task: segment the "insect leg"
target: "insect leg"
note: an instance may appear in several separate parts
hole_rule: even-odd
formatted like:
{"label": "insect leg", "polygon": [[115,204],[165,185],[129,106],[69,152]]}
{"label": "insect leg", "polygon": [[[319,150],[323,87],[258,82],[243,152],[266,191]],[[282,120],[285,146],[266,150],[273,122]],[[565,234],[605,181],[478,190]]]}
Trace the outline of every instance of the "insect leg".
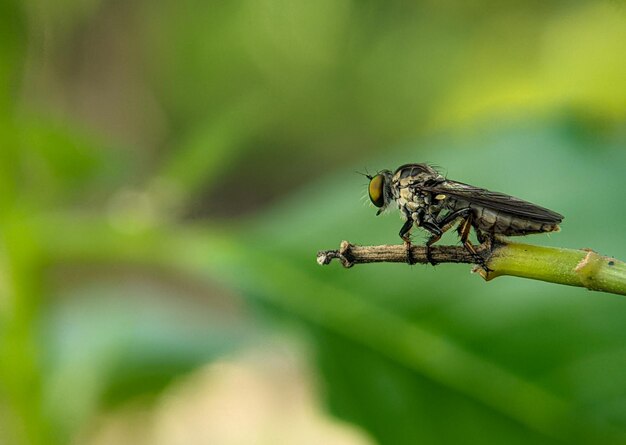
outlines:
{"label": "insect leg", "polygon": [[411,229],[413,224],[413,220],[411,219],[407,219],[403,225],[400,230],[399,235],[402,239],[406,241],[409,240],[409,233]]}
{"label": "insect leg", "polygon": [[413,219],[410,218],[409,217],[400,230],[399,235],[404,241],[407,253],[407,262],[410,266],[415,263],[413,260],[411,252],[411,243],[409,233],[414,223]]}
{"label": "insect leg", "polygon": [[470,230],[472,226],[472,214],[469,214],[467,218],[462,221],[458,228],[458,232],[460,236],[461,241],[466,249],[476,260],[481,267],[487,272],[491,271],[486,265],[483,257],[479,255],[476,251],[474,247],[469,240],[469,236]]}
{"label": "insect leg", "polygon": [[485,242],[489,239],[486,234],[475,227],[474,226],[476,234],[478,240],[481,244]]}
{"label": "insect leg", "polygon": [[421,226],[422,227],[431,233],[431,235],[426,243],[426,257],[431,265],[435,266],[438,263],[432,258],[430,246],[436,242],[440,239],[444,232],[437,224],[430,222],[424,221]]}
{"label": "insect leg", "polygon": [[468,217],[471,213],[471,208],[464,208],[459,210],[452,212],[447,215],[438,223],[442,231],[445,232],[455,223],[458,218],[464,218]]}
{"label": "insect leg", "polygon": [[474,227],[477,237],[477,238],[480,244],[490,243],[490,246],[493,241],[493,235],[490,234],[486,232],[484,232],[480,230],[475,226]]}
{"label": "insect leg", "polygon": [[432,257],[430,247],[441,238],[443,234],[452,227],[459,218],[467,217],[472,210],[468,208],[464,208],[447,214],[442,220],[438,222],[435,220],[422,222],[421,226],[432,234],[426,243],[426,256],[428,260],[434,267],[437,263]]}

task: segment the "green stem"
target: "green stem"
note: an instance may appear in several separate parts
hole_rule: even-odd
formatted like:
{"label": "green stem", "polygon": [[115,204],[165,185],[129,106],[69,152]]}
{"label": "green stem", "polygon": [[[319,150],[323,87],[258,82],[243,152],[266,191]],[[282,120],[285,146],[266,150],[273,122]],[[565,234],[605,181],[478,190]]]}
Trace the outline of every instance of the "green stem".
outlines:
{"label": "green stem", "polygon": [[487,266],[493,270],[488,273],[480,270],[480,274],[488,281],[497,277],[507,275],[533,279],[560,284],[582,287],[593,290],[617,294],[626,295],[626,263],[610,257],[603,256],[591,250],[577,250],[538,246],[514,243],[508,243],[496,247],[487,262]]}

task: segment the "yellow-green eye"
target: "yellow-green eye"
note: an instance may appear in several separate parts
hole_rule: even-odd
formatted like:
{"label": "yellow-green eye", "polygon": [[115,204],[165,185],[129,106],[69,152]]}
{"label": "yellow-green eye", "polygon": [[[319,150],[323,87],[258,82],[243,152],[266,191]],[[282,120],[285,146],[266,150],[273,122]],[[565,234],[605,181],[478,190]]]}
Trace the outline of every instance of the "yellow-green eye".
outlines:
{"label": "yellow-green eye", "polygon": [[370,180],[369,187],[369,196],[372,203],[377,207],[383,207],[384,203],[384,176],[380,174],[375,176]]}

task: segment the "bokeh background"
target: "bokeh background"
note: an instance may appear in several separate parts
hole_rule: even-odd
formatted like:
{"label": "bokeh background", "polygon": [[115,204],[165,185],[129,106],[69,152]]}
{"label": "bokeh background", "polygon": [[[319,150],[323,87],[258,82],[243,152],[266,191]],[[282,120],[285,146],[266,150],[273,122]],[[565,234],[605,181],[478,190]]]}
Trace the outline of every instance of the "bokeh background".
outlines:
{"label": "bokeh background", "polygon": [[[343,269],[337,264],[322,268],[314,262],[317,250],[336,248],[343,238],[359,244],[396,243],[401,221],[393,214],[377,218],[365,197],[367,181],[354,171],[393,169],[402,163],[428,161],[441,166],[448,177],[518,196],[566,214],[561,233],[528,238],[529,243],[589,249],[626,259],[626,4],[622,1],[525,1],[237,0],[227,1],[3,0],[0,4],[0,443],[12,445],[199,444],[599,444],[626,443],[626,299],[618,296],[508,277],[485,283],[465,265],[413,266],[382,264]],[[452,234],[441,242],[458,243]]]}

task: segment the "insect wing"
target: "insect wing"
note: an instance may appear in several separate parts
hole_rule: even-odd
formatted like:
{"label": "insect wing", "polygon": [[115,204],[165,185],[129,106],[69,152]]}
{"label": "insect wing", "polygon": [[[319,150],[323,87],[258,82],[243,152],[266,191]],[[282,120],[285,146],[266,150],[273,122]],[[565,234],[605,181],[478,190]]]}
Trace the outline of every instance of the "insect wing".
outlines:
{"label": "insect wing", "polygon": [[419,190],[429,192],[435,195],[442,195],[449,196],[467,201],[467,202],[520,217],[543,223],[561,223],[563,216],[553,211],[517,198],[505,194],[484,189],[459,182],[447,180],[432,186],[421,186],[415,185]]}

